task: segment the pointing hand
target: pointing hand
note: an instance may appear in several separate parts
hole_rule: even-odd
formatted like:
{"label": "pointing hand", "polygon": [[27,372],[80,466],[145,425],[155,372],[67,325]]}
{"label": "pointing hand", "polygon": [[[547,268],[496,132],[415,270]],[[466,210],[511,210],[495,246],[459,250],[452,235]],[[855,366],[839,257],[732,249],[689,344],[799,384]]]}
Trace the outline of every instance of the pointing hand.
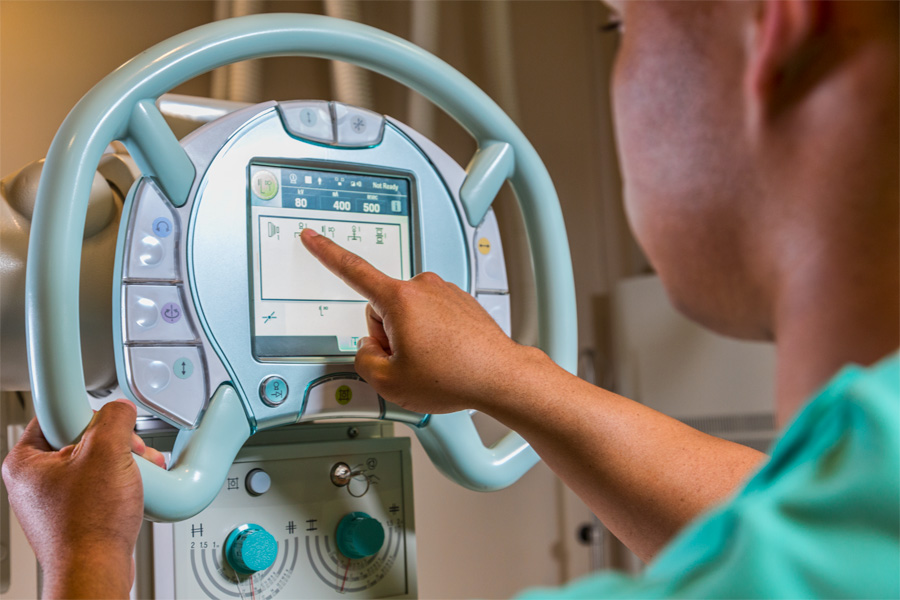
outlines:
{"label": "pointing hand", "polygon": [[408,409],[424,413],[442,413],[478,407],[508,378],[514,378],[524,354],[539,351],[519,345],[509,338],[471,295],[433,273],[422,273],[407,281],[396,280],[379,271],[363,259],[310,229],[305,229],[301,236],[302,243],[322,264],[369,301],[366,310],[368,336],[359,341],[355,368],[383,397]]}

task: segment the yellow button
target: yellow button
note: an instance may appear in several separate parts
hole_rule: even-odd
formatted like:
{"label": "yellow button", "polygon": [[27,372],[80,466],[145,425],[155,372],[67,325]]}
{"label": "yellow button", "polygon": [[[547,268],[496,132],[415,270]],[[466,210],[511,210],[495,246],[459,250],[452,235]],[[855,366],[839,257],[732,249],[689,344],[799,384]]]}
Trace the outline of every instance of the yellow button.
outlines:
{"label": "yellow button", "polygon": [[338,403],[342,405],[346,405],[351,401],[352,397],[352,389],[346,385],[341,385],[335,392],[335,398]]}
{"label": "yellow button", "polygon": [[481,254],[486,255],[490,253],[491,248],[491,244],[488,238],[483,237],[478,240],[478,249]]}

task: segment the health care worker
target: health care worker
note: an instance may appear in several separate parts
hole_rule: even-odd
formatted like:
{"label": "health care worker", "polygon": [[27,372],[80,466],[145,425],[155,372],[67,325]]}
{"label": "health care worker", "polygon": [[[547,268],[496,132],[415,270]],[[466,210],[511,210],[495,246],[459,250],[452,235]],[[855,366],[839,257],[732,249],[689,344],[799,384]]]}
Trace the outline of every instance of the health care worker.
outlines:
{"label": "health care worker", "polygon": [[[424,414],[478,408],[518,431],[618,537],[651,565],[641,577],[593,575],[558,590],[532,590],[526,596],[554,598],[647,597],[842,597],[897,598],[900,594],[900,431],[900,232],[898,112],[898,2],[772,0],[736,2],[614,2],[625,25],[615,73],[614,106],[628,212],[636,235],[660,275],[673,302],[688,316],[718,332],[742,338],[775,340],[778,355],[777,418],[787,428],[768,457],[748,448],[708,436],[642,406],[580,380],[555,365],[541,351],[511,342],[469,295],[427,272],[408,282],[395,281],[307,228],[302,239],[308,250],[368,299],[369,336],[360,343],[357,371],[387,399]],[[131,435],[136,413],[127,403],[112,403],[100,411],[79,445],[52,453],[34,423],[3,466],[11,500],[44,569],[46,597],[126,597],[132,576],[131,555],[141,520],[141,484],[130,450],[160,460]]]}

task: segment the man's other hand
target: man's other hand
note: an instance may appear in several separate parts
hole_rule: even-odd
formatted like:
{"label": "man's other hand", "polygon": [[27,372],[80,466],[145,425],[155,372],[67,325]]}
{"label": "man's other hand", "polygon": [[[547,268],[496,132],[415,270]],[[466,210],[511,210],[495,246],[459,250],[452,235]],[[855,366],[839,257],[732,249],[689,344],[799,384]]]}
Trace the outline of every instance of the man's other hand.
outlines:
{"label": "man's other hand", "polygon": [[140,474],[132,452],[164,468],[165,464],[162,454],[146,445],[133,431],[137,414],[134,405],[126,401],[107,403],[95,414],[79,442],[56,451],[46,441],[36,419],[31,421],[21,438],[3,463],[2,474],[8,490],[10,503],[44,571],[44,597],[127,597],[135,574],[132,555],[143,518],[143,492]]}

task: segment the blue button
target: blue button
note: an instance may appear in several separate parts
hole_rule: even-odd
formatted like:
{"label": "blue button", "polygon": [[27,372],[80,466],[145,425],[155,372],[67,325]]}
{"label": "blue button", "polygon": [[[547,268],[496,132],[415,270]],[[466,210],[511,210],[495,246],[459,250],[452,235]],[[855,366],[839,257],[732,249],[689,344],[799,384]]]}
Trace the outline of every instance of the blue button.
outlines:
{"label": "blue button", "polygon": [[176,360],[173,364],[173,371],[178,378],[183,379],[188,379],[193,373],[194,368],[191,360],[187,358],[183,357]]}
{"label": "blue button", "polygon": [[173,226],[171,221],[165,217],[159,217],[152,223],[152,230],[158,237],[163,238],[167,237],[173,232]]}
{"label": "blue button", "polygon": [[286,382],[281,377],[275,376],[271,376],[264,379],[260,385],[260,394],[261,400],[270,406],[277,406],[283,403],[287,398],[289,390]]}

